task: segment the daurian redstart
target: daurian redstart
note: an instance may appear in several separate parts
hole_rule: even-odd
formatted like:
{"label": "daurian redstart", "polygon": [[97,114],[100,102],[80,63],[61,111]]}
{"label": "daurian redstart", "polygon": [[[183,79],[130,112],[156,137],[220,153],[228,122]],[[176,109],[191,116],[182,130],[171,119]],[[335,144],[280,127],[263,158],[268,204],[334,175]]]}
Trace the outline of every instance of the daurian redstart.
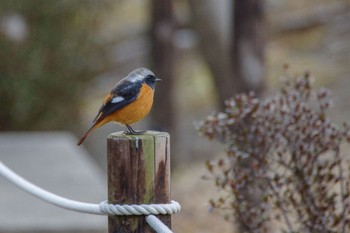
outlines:
{"label": "daurian redstart", "polygon": [[154,75],[149,69],[143,68],[138,68],[130,73],[124,78],[118,82],[111,92],[107,95],[94,120],[93,119],[93,124],[90,128],[77,143],[79,145],[83,142],[92,130],[112,121],[125,125],[128,129],[130,134],[139,134],[142,132],[138,132],[132,129],[130,125],[144,118],[149,113],[153,103],[154,91],[156,82],[161,80]]}

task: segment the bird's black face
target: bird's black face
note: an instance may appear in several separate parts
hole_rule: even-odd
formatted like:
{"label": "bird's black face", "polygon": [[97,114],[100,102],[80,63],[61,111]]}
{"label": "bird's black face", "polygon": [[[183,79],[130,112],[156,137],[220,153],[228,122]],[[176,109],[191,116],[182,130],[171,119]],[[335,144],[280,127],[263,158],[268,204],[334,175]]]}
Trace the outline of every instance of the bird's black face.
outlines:
{"label": "bird's black face", "polygon": [[162,80],[157,78],[153,75],[147,75],[145,79],[144,78],[144,82],[148,85],[153,89],[155,88],[155,84],[157,81],[161,81]]}

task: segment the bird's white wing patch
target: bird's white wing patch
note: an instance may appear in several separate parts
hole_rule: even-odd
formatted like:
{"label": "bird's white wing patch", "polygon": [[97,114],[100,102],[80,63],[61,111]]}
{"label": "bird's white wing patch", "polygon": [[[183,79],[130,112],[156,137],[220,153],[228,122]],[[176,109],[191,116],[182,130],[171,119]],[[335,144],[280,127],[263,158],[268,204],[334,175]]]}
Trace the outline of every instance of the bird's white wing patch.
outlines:
{"label": "bird's white wing patch", "polygon": [[124,98],[120,96],[118,96],[113,98],[112,97],[111,103],[118,103],[124,100]]}

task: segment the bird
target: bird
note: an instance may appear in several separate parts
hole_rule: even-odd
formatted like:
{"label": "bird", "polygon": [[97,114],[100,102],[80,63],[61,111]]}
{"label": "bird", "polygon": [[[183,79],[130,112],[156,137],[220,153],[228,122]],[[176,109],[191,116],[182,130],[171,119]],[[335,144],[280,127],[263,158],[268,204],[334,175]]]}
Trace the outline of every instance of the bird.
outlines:
{"label": "bird", "polygon": [[128,134],[142,134],[146,131],[136,131],[130,126],[133,124],[144,118],[150,111],[153,104],[155,85],[156,83],[162,80],[157,78],[152,71],[146,68],[138,68],[131,72],[124,78],[120,80],[105,98],[96,116],[92,122],[92,125],[81,138],[76,145],[81,145],[90,133],[93,130],[109,122],[116,122],[122,125],[125,125],[129,131]]}

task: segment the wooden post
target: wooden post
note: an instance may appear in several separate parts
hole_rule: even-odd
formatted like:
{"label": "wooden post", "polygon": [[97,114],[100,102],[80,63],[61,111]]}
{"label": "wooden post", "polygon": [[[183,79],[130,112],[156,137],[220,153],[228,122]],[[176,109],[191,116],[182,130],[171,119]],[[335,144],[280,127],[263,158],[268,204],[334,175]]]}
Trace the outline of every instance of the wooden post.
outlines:
{"label": "wooden post", "polygon": [[[168,133],[152,131],[147,131],[147,133],[140,135],[128,135],[123,132],[114,133],[109,135],[107,141],[108,192],[108,199],[109,203],[118,204],[147,204],[170,203],[170,138]],[[109,233],[141,233],[153,232],[145,221],[145,216],[109,216]],[[171,223],[171,219],[170,215],[158,215],[157,217],[170,228]]]}

